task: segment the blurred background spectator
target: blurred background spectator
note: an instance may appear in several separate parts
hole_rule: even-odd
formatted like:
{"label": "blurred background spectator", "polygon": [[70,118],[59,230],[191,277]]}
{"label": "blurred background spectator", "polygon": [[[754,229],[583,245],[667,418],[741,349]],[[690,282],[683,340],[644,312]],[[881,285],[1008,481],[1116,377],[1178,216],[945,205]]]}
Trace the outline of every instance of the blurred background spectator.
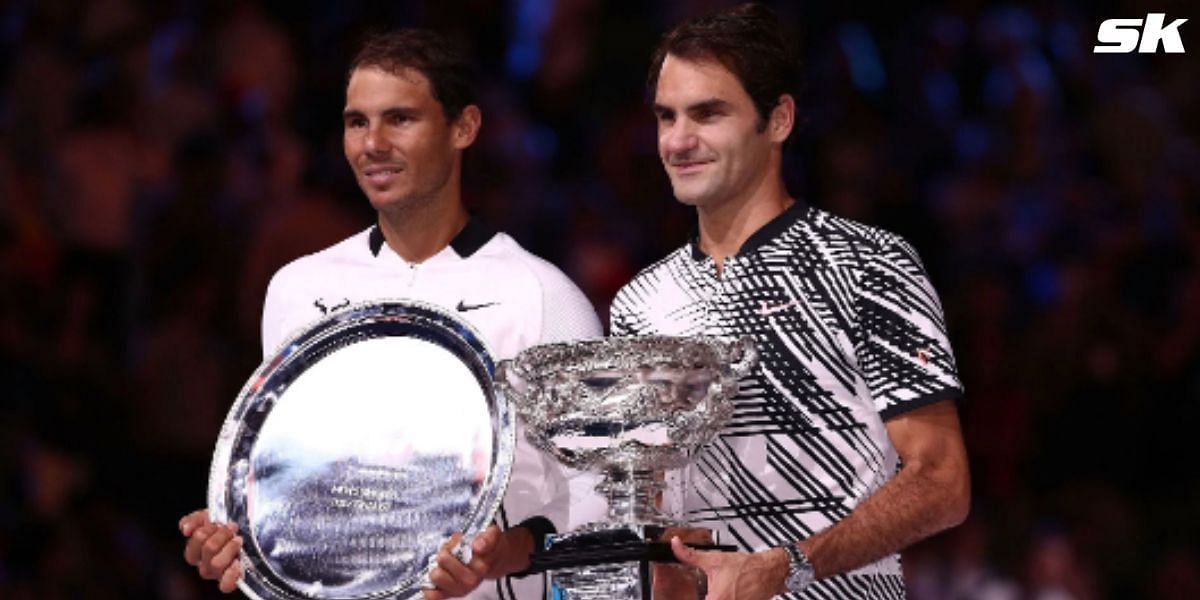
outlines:
{"label": "blurred background spectator", "polygon": [[[484,132],[467,157],[465,199],[475,210],[569,272],[604,315],[613,294],[633,274],[684,241],[692,213],[674,202],[656,155],[654,126],[642,84],[656,36],[682,18],[728,4],[719,1],[475,0],[444,2],[13,0],[0,6],[0,581],[0,599],[219,597],[183,563],[176,519],[203,503],[211,448],[225,411],[259,361],[258,319],[266,283],[278,266],[366,227],[373,216],[341,157],[340,124],[345,65],[365,31],[410,25],[440,28],[470,44],[482,65]],[[816,206],[901,233],[919,248],[943,300],[968,393],[962,411],[974,474],[974,511],[966,525],[914,547],[904,556],[913,599],[1200,598],[1200,478],[1192,461],[1200,405],[1200,136],[1198,47],[1185,54],[1092,54],[1096,29],[1106,17],[1140,18],[1152,10],[1144,2],[1051,2],[952,2],[936,7],[779,2],[776,9],[801,35],[807,74],[801,101],[803,120],[787,158],[790,190]],[[1177,2],[1153,6],[1169,19],[1195,17]],[[1180,28],[1185,46],[1200,46],[1194,22]]]}

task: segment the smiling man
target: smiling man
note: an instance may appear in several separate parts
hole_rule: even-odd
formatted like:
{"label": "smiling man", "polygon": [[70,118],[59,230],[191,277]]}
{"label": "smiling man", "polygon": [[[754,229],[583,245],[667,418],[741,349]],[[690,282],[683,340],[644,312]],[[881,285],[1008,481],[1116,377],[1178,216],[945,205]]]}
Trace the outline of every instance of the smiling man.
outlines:
{"label": "smiling man", "polygon": [[650,80],[660,156],[677,200],[697,208],[698,234],[684,246],[642,272],[619,292],[610,311],[613,335],[642,334],[752,336],[760,350],[760,365],[743,383],[732,420],[683,476],[684,508],[693,524],[712,528],[741,552],[701,552],[672,541],[677,558],[706,572],[710,600],[755,600],[788,593],[801,598],[903,598],[904,588],[898,552],[906,546],[964,520],[969,504],[968,469],[955,404],[962,394],[938,299],[912,247],[895,234],[826,213],[790,196],[782,180],[782,149],[796,122],[796,103],[790,87],[798,81],[798,61],[773,12],[751,3],[682,24],[664,37],[652,61]]}
{"label": "smiling man", "polygon": [[[401,30],[370,39],[350,65],[343,116],[345,156],[360,186],[378,215],[375,225],[323,251],[297,259],[276,273],[268,288],[262,320],[263,355],[271,356],[284,340],[329,312],[359,302],[386,299],[407,299],[433,303],[457,314],[480,332],[496,359],[510,358],[531,345],[600,336],[600,324],[589,301],[558,269],[521,248],[510,236],[492,230],[467,212],[461,199],[462,153],[473,144],[483,122],[472,84],[472,71],[464,55],[435,33],[421,30]],[[591,489],[592,480],[561,470],[553,460],[529,446],[518,425],[516,456],[498,522],[473,541],[471,563],[463,564],[443,549],[430,576],[437,588],[425,591],[429,600],[470,594],[474,598],[535,598],[543,596],[542,577],[504,578],[527,567],[529,554],[545,533],[567,525],[573,507],[567,492],[570,488]],[[204,577],[218,580],[221,591],[232,592],[242,574],[237,558],[243,540],[232,525],[210,523],[204,510],[183,517],[179,527],[187,539],[185,557]]]}

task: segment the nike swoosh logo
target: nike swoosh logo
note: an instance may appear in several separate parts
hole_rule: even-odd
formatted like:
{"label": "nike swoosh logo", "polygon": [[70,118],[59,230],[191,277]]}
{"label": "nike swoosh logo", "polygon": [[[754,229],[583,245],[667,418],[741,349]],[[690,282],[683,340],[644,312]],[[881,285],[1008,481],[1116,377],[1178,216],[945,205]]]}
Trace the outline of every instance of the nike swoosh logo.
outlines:
{"label": "nike swoosh logo", "polygon": [[460,300],[456,307],[457,312],[465,312],[492,306],[498,304],[498,302],[490,302],[479,304],[466,304],[465,301]]}
{"label": "nike swoosh logo", "polygon": [[759,316],[767,316],[781,312],[798,305],[798,301],[791,301],[786,303],[774,305],[770,305],[765,302],[761,302],[758,312]]}

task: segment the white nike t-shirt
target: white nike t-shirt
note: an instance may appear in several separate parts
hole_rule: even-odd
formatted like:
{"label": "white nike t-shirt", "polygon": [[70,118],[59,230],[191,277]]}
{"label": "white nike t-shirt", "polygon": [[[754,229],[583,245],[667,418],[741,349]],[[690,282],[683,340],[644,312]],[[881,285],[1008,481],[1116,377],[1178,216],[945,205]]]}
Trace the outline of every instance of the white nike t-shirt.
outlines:
{"label": "white nike t-shirt", "polygon": [[[496,361],[510,358],[536,344],[601,337],[603,330],[592,306],[581,291],[557,267],[527,251],[508,235],[493,232],[473,218],[449,246],[420,264],[408,263],[389,248],[375,226],[322,251],[296,259],[276,272],[268,286],[262,319],[263,356],[273,355],[282,343],[333,311],[362,302],[395,299],[417,300],[438,305],[469,322],[480,334]],[[597,478],[564,467],[526,442],[522,424],[518,421],[517,444],[512,473],[498,520],[505,528],[537,514],[549,518],[560,532],[600,518],[605,507],[593,491]],[[530,576],[483,583],[469,598],[536,599],[544,596],[542,576]]]}

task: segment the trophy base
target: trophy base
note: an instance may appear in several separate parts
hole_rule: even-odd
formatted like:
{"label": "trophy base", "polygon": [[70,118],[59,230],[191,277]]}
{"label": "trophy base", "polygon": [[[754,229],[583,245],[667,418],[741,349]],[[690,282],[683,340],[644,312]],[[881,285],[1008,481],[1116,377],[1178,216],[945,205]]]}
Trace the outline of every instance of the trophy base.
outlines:
{"label": "trophy base", "polygon": [[548,538],[545,550],[532,554],[530,571],[548,571],[547,600],[597,600],[601,599],[648,600],[702,599],[706,593],[705,575],[697,569],[678,563],[670,546],[670,538],[676,535],[687,541],[690,547],[703,550],[735,550],[733,546],[712,544],[712,531],[706,529],[652,525],[615,524],[587,529]]}

